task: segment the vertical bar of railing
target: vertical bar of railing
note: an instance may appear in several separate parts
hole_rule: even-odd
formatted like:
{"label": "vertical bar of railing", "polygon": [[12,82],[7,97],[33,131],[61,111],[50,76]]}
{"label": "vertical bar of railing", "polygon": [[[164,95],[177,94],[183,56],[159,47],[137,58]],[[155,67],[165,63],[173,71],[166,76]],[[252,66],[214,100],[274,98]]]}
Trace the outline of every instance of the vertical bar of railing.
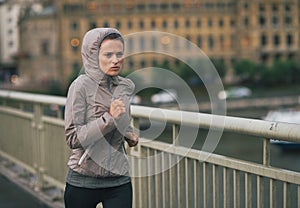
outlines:
{"label": "vertical bar of railing", "polygon": [[159,171],[160,166],[161,162],[161,155],[158,150],[154,150],[154,155],[153,153],[154,161],[154,171],[153,176],[154,174],[155,190],[155,207],[161,207],[162,197],[160,193],[161,193],[161,189],[160,188],[162,184],[160,178],[161,175]]}
{"label": "vertical bar of railing", "polygon": [[172,142],[174,146],[177,146],[179,144],[178,137],[179,129],[179,125],[175,124],[173,124],[172,127]]}
{"label": "vertical bar of railing", "polygon": [[261,183],[262,177],[258,175],[256,176],[257,180],[257,191],[256,189],[257,195],[257,208],[259,208],[263,207],[263,187]]}
{"label": "vertical bar of railing", "polygon": [[223,206],[224,208],[229,207],[230,207],[229,193],[230,189],[229,186],[230,182],[228,173],[228,169],[225,167],[223,167]]}
{"label": "vertical bar of railing", "polygon": [[184,172],[183,176],[185,183],[185,188],[184,192],[185,196],[185,207],[190,207],[189,200],[191,192],[189,190],[190,185],[191,187],[190,182],[191,178],[189,177],[189,173],[190,169],[189,171],[188,166],[189,160],[186,156],[184,159]]}
{"label": "vertical bar of railing", "polygon": [[180,159],[181,156],[177,156],[177,182],[178,190],[177,194],[178,203],[178,207],[184,207],[184,189],[185,188],[181,180],[184,178],[184,164],[181,164],[185,161]]}
{"label": "vertical bar of railing", "polygon": [[44,152],[43,123],[42,118],[43,112],[42,108],[43,108],[42,104],[38,103],[35,103],[34,106],[33,128],[34,134],[35,144],[36,144],[34,149],[33,150],[36,154],[36,163],[35,167],[37,172],[38,179],[36,189],[41,189],[44,185],[44,177],[45,171],[43,165],[44,167],[45,157]]}
{"label": "vertical bar of railing", "polygon": [[197,170],[197,166],[198,162],[197,160],[193,160],[194,165],[193,168],[193,174],[194,188],[193,192],[194,196],[194,207],[200,207],[199,198],[198,194],[199,194],[198,190],[199,186],[198,188],[199,182],[198,184],[199,178],[197,177],[199,177],[197,173],[198,173]]}
{"label": "vertical bar of railing", "polygon": [[[168,174],[170,170],[169,165],[169,158],[170,154],[169,153],[161,152],[162,154],[162,170],[161,168],[162,176],[162,206],[165,207],[171,206],[168,203],[170,202],[169,197],[170,199],[170,192],[173,190],[170,190],[168,180]],[[166,171],[166,167],[168,167],[168,168]]]}
{"label": "vertical bar of railing", "polygon": [[240,203],[240,181],[239,172],[237,170],[233,170],[233,190],[234,206],[235,208],[239,208],[241,204]]}
{"label": "vertical bar of railing", "polygon": [[245,207],[247,208],[251,208],[252,206],[251,199],[252,201],[252,183],[251,176],[250,174],[246,172],[245,175]]}
{"label": "vertical bar of railing", "polygon": [[265,138],[264,140],[263,138],[263,165],[268,166],[270,166],[270,139]]}
{"label": "vertical bar of railing", "polygon": [[[296,207],[300,207],[300,185],[298,185],[297,188],[297,194],[298,206]],[[300,98],[299,96],[299,100],[300,102]]]}
{"label": "vertical bar of railing", "polygon": [[288,182],[284,182],[283,185],[283,208],[291,207],[290,206],[290,191],[289,184]]}
{"label": "vertical bar of railing", "polygon": [[[177,197],[176,190],[178,188],[176,184],[175,183],[177,178],[175,178],[175,169],[176,165],[175,165],[171,167],[169,171],[169,182],[170,186],[169,184],[170,190],[170,207],[175,207],[178,205],[175,202]],[[175,157],[175,155],[171,154],[170,153],[169,160],[169,164],[173,164],[174,161],[173,161]]]}
{"label": "vertical bar of railing", "polygon": [[269,186],[270,192],[269,199],[270,207],[275,207],[277,200],[275,194],[276,187],[275,186],[274,180],[271,178],[269,181]]}
{"label": "vertical bar of railing", "polygon": [[[151,175],[148,175],[147,179],[148,189],[148,206],[146,207],[154,207],[155,202],[154,200],[155,198],[154,194],[154,190],[153,183],[154,185],[153,177],[155,176]],[[151,173],[153,168],[152,165],[153,167],[153,157],[152,159],[151,156],[150,150],[151,149],[147,148],[147,158],[151,158],[150,159],[146,160],[148,161],[147,164],[147,169],[148,173]],[[153,200],[154,202],[154,204],[153,205]]]}
{"label": "vertical bar of railing", "polygon": [[207,164],[208,163],[204,162],[202,164],[203,170],[202,168],[203,172],[203,205],[204,207],[208,207],[208,198],[207,193],[208,195],[207,191],[206,178],[207,178],[206,174],[207,176]]}
{"label": "vertical bar of railing", "polygon": [[219,183],[217,182],[219,182],[217,169],[216,165],[212,165],[212,178],[213,182],[212,180],[213,186],[213,206],[214,208],[218,208],[219,207],[218,204],[219,198],[218,191],[218,187]]}

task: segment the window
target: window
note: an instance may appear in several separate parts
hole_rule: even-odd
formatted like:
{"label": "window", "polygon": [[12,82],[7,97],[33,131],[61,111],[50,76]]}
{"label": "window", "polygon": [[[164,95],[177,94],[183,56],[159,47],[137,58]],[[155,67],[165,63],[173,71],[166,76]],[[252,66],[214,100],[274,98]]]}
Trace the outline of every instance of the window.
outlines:
{"label": "window", "polygon": [[146,64],[145,60],[141,60],[140,63],[141,68],[145,68]]}
{"label": "window", "polygon": [[145,28],[144,27],[144,23],[141,19],[139,23],[140,30],[141,29]]}
{"label": "window", "polygon": [[235,26],[235,20],[231,19],[230,22],[230,26],[233,27]]}
{"label": "window", "polygon": [[260,4],[259,6],[259,10],[260,12],[264,12],[265,10],[265,5],[264,4]]}
{"label": "window", "polygon": [[141,11],[145,10],[145,4],[138,4],[137,7],[139,11]]}
{"label": "window", "polygon": [[89,23],[90,29],[97,28],[97,23],[95,22],[91,22]]}
{"label": "window", "polygon": [[286,37],[286,43],[288,46],[292,46],[293,44],[293,36],[290,34],[289,33]]}
{"label": "window", "polygon": [[261,37],[261,44],[262,46],[266,46],[267,44],[267,37],[264,33]]}
{"label": "window", "polygon": [[178,3],[173,3],[172,5],[172,9],[176,10],[180,9],[180,4]]}
{"label": "window", "polygon": [[275,46],[279,46],[280,44],[280,36],[278,35],[274,35],[273,39],[273,43]]}
{"label": "window", "polygon": [[128,64],[130,68],[133,68],[134,67],[134,63],[132,59],[130,59],[129,62],[129,64]]}
{"label": "window", "polygon": [[213,22],[212,19],[208,19],[208,24],[207,22],[208,26],[208,27],[212,27],[213,26]]}
{"label": "window", "polygon": [[166,3],[162,3],[161,5],[160,3],[160,8],[163,10],[167,10],[169,6],[170,5]]}
{"label": "window", "polygon": [[214,40],[212,36],[213,35],[209,35],[208,40],[208,46],[210,50],[211,48],[211,51],[214,47]]}
{"label": "window", "polygon": [[244,26],[247,27],[249,26],[249,20],[247,16],[245,17],[244,18]]}
{"label": "window", "polygon": [[74,62],[72,65],[73,72],[77,74],[78,74],[81,68],[80,69],[80,64],[78,62]]}
{"label": "window", "polygon": [[133,23],[130,21],[128,21],[127,25],[128,29],[131,29],[133,27]]}
{"label": "window", "polygon": [[6,32],[8,32],[8,35],[12,35],[13,31],[14,30],[10,29]]}
{"label": "window", "polygon": [[75,21],[74,20],[71,24],[71,26],[70,26],[72,30],[77,30],[79,27],[77,22]]}
{"label": "window", "polygon": [[185,27],[188,28],[190,27],[190,23],[189,19],[186,19],[185,22]]}
{"label": "window", "polygon": [[14,42],[13,41],[9,41],[8,44],[9,47],[12,48],[14,44]]}
{"label": "window", "polygon": [[198,19],[197,22],[197,27],[200,28],[202,24],[201,20]]}
{"label": "window", "polygon": [[167,21],[165,20],[163,20],[162,26],[163,28],[167,28],[168,26]]}
{"label": "window", "polygon": [[121,23],[122,22],[118,21],[116,23],[116,28],[119,29],[121,28]]}
{"label": "window", "polygon": [[201,49],[202,45],[202,39],[201,35],[198,35],[197,38],[197,43],[198,47],[200,47]]}
{"label": "window", "polygon": [[224,22],[221,18],[219,21],[219,26],[221,29],[224,25]]}
{"label": "window", "polygon": [[272,18],[272,22],[273,26],[278,26],[279,22],[278,16],[273,16]]}
{"label": "window", "polygon": [[285,24],[288,25],[292,25],[292,20],[291,16],[285,16]]}
{"label": "window", "polygon": [[179,26],[178,20],[174,20],[174,28],[178,28]]}
{"label": "window", "polygon": [[110,27],[110,26],[109,22],[105,21],[104,23],[104,27]]}
{"label": "window", "polygon": [[153,3],[149,4],[149,9],[152,10],[156,10],[157,8],[157,4]]}
{"label": "window", "polygon": [[277,4],[273,4],[272,6],[272,10],[273,12],[277,12],[278,10],[278,5]]}
{"label": "window", "polygon": [[259,18],[259,22],[260,26],[265,26],[266,22],[265,17],[264,16],[260,16]]}
{"label": "window", "polygon": [[156,24],[155,20],[152,20],[151,23],[151,28],[156,28]]}
{"label": "window", "polygon": [[223,49],[225,44],[224,43],[224,36],[222,35],[220,35],[220,48]]}
{"label": "window", "polygon": [[41,46],[39,47],[41,47],[41,51],[42,55],[49,55],[49,51],[50,53],[49,48],[49,41],[45,40],[41,42]]}

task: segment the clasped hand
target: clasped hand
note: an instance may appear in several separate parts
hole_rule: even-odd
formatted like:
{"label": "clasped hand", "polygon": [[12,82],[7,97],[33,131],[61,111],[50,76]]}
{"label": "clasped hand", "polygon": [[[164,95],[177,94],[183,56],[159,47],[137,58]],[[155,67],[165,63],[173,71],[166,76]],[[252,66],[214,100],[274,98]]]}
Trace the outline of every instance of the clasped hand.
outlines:
{"label": "clasped hand", "polygon": [[126,111],[125,105],[122,100],[123,99],[119,98],[115,100],[111,103],[109,112],[111,116],[115,119],[119,119]]}

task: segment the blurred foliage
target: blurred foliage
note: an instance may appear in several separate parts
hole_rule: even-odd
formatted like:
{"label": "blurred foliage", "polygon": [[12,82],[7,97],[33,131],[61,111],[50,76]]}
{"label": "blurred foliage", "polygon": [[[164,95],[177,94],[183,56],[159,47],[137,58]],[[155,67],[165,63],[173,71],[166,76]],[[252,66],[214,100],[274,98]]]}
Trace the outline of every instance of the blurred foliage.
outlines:
{"label": "blurred foliage", "polygon": [[278,60],[274,62],[272,66],[267,66],[255,63],[249,60],[241,60],[236,62],[233,66],[235,76],[239,78],[239,83],[255,84],[263,86],[272,86],[280,84],[295,84],[299,83],[300,79],[300,66],[298,62],[291,60]]}
{"label": "blurred foliage", "polygon": [[226,75],[227,68],[225,63],[224,60],[214,59],[212,59],[212,62],[215,67],[215,68],[217,71],[221,79],[223,79]]}

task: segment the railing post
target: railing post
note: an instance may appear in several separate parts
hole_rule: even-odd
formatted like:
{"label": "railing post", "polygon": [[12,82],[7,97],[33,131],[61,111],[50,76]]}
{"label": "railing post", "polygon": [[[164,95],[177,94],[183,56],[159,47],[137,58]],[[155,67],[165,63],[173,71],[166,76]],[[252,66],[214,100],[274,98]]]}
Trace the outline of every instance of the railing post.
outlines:
{"label": "railing post", "polygon": [[268,166],[270,166],[270,139],[265,138],[263,141],[263,165]]}
{"label": "railing post", "polygon": [[178,146],[179,144],[178,137],[179,129],[179,125],[175,124],[173,124],[172,127],[172,142],[174,146]]}
{"label": "railing post", "polygon": [[44,128],[42,119],[43,111],[43,107],[41,103],[38,103],[34,104],[34,109],[33,126],[32,124],[33,130],[33,138],[34,142],[33,155],[35,161],[34,166],[36,170],[37,174],[37,183],[35,188],[39,190],[44,187],[44,177],[45,171],[43,166],[44,164],[44,136],[43,128]]}

